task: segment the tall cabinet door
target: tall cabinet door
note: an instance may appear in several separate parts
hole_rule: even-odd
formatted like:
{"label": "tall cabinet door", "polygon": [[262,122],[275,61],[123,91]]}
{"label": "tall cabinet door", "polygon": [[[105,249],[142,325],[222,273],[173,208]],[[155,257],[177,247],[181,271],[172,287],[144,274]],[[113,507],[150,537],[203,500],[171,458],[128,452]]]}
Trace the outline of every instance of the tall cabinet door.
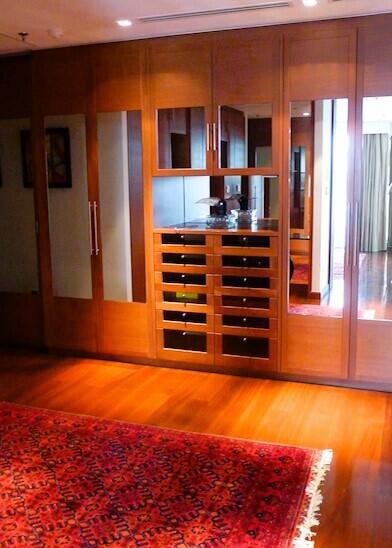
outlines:
{"label": "tall cabinet door", "polygon": [[30,59],[26,57],[2,59],[0,63],[0,343],[37,346],[42,345],[39,269],[37,248],[34,183],[31,169],[28,173],[26,169],[31,147],[31,108],[30,104],[31,88],[31,66]]}
{"label": "tall cabinet door", "polygon": [[152,136],[152,175],[204,175],[211,171],[213,150],[215,144],[211,114],[211,37],[195,36],[188,37],[165,38],[152,41],[148,48],[148,68],[150,84],[150,120]]}
{"label": "tall cabinet door", "polygon": [[352,379],[369,383],[376,383],[384,388],[392,389],[392,175],[392,40],[389,28],[378,27],[377,32],[364,29],[360,31],[358,119],[357,130],[356,195],[354,219],[355,249],[353,295],[354,306],[352,339],[355,343],[352,352]]}
{"label": "tall cabinet door", "polygon": [[148,286],[146,275],[146,246],[149,240],[146,236],[144,175],[146,170],[145,156],[143,152],[143,118],[142,91],[143,49],[136,43],[93,46],[90,56],[94,67],[94,115],[96,119],[96,162],[94,175],[97,190],[94,205],[99,234],[98,269],[99,336],[98,344],[99,352],[110,355],[151,357],[151,334],[153,327],[149,321]]}
{"label": "tall cabinet door", "polygon": [[280,108],[281,100],[280,94],[282,37],[280,32],[264,29],[248,29],[246,30],[221,33],[214,36],[213,65],[214,134],[216,141],[214,145],[214,172],[219,175],[236,173],[242,175],[257,173],[278,175],[280,162],[279,133]]}
{"label": "tall cabinet door", "polygon": [[352,130],[355,120],[355,57],[356,35],[345,24],[327,28],[321,23],[317,23],[302,34],[288,32],[285,42],[285,57],[287,61],[285,134],[288,138],[287,145],[282,222],[282,229],[285,235],[284,248],[287,259],[283,267],[286,271],[283,292],[283,324],[284,344],[282,362],[282,372],[306,377],[348,379],[348,340],[350,312],[350,291],[351,261],[350,248],[351,196],[353,175]]}
{"label": "tall cabinet door", "polygon": [[34,71],[34,92],[38,98],[36,118],[41,124],[41,152],[45,157],[46,170],[43,166],[41,186],[46,189],[48,208],[47,219],[41,219],[41,239],[46,225],[49,237],[47,253],[50,258],[50,272],[46,274],[51,286],[51,294],[44,297],[50,312],[47,328],[47,343],[50,348],[97,351],[97,335],[96,286],[93,282],[96,269],[98,248],[96,214],[94,207],[94,190],[91,179],[89,135],[91,131],[91,117],[88,112],[88,67],[85,49],[73,49],[39,52],[35,58]]}

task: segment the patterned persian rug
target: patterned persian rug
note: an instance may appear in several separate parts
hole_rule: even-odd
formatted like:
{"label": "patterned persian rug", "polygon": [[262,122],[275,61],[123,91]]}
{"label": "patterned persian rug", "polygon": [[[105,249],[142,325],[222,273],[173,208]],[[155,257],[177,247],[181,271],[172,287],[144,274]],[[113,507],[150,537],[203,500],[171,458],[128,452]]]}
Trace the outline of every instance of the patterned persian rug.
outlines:
{"label": "patterned persian rug", "polygon": [[69,547],[111,546],[158,547],[251,547],[280,548],[313,546],[311,528],[318,524],[317,516],[321,502],[320,485],[331,462],[332,452],[261,443],[104,420],[0,403],[0,546]]}

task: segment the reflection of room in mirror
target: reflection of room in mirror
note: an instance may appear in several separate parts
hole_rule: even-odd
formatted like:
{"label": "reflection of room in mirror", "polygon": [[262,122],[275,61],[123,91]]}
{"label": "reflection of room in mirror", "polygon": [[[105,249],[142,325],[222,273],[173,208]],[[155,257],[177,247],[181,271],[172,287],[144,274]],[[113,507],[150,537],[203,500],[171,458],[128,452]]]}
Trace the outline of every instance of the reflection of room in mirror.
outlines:
{"label": "reflection of room in mirror", "polygon": [[0,292],[9,293],[37,293],[39,288],[38,273],[38,267],[33,189],[25,187],[23,177],[22,146],[22,133],[30,130],[30,123],[29,119],[10,119],[8,120],[0,120],[0,253],[1,260],[0,277]]}
{"label": "reflection of room in mirror", "polygon": [[272,166],[272,105],[268,103],[254,105],[225,105],[220,107],[219,112],[220,121],[219,126],[219,167],[224,168],[263,168]]}
{"label": "reflection of room in mirror", "polygon": [[348,99],[301,101],[291,104],[291,130],[290,189],[290,312],[298,314],[341,317],[344,303],[344,269],[346,222],[346,213],[345,209],[347,182],[348,120]]}
{"label": "reflection of room in mirror", "polygon": [[392,97],[370,97],[363,100],[363,131],[361,196],[358,210],[358,256],[359,274],[358,297],[358,318],[392,320],[392,171],[391,167],[392,161],[391,145],[392,133]]}
{"label": "reflection of room in mirror", "polygon": [[[258,175],[252,176],[239,176],[235,175],[220,177],[196,176],[174,177],[154,177],[153,185],[154,223],[155,229],[169,226],[200,223],[206,223],[206,219],[212,213],[209,203],[199,203],[210,197],[226,201],[227,213],[234,215],[238,222],[239,213],[241,206],[251,213],[252,220],[250,228],[260,227],[262,223],[276,223],[279,217],[279,179],[275,177],[270,177]],[[172,200],[175,195],[177,200]]]}

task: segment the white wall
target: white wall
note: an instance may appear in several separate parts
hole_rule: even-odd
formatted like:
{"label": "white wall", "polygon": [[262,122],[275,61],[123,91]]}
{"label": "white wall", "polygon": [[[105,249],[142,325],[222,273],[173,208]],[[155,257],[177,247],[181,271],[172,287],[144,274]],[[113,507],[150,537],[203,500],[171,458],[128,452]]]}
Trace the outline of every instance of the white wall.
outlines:
{"label": "white wall", "polygon": [[52,264],[53,288],[54,296],[80,298],[92,298],[92,289],[89,232],[87,167],[86,150],[85,120],[83,115],[66,115],[62,116],[50,116],[45,118],[45,127],[68,127],[70,132],[71,163],[72,173],[72,189],[48,189],[51,251]]}
{"label": "white wall", "polygon": [[100,212],[102,247],[104,295],[105,300],[120,301],[132,301],[131,239],[130,222],[130,210],[129,189],[127,118],[126,112],[115,112],[98,114],[98,149],[99,171]]}
{"label": "white wall", "polygon": [[313,201],[313,222],[312,245],[312,278],[311,291],[317,293],[323,293],[329,282],[330,223],[331,179],[332,129],[332,100],[315,101],[314,155]]}
{"label": "white wall", "polygon": [[33,189],[23,187],[20,130],[29,128],[29,120],[0,120],[0,168],[2,176],[2,185],[0,189],[0,291],[5,292],[29,293],[38,291],[38,274]]}

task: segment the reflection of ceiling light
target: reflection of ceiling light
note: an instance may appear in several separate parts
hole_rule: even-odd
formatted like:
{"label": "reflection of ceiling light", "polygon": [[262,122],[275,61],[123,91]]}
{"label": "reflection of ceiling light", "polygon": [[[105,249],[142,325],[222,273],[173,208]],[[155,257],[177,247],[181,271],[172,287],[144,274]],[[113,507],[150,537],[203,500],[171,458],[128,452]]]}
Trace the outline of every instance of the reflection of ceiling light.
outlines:
{"label": "reflection of ceiling light", "polygon": [[303,112],[302,116],[303,115],[305,117],[309,117],[311,114],[308,112]]}
{"label": "reflection of ceiling light", "polygon": [[302,0],[304,6],[307,7],[313,7],[317,5],[318,1],[319,0]]}
{"label": "reflection of ceiling light", "polygon": [[117,24],[122,27],[128,27],[132,25],[132,21],[131,21],[127,19],[121,19],[116,21]]}

